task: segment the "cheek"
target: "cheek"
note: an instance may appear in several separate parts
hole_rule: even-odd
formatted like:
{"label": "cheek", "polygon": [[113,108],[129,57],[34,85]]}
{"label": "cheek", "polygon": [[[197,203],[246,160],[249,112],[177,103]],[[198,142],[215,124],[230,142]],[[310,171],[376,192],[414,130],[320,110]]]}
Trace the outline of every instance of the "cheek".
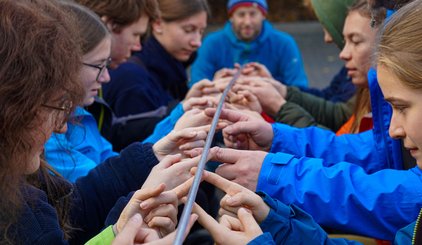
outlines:
{"label": "cheek", "polygon": [[92,86],[95,82],[96,76],[95,72],[84,72],[81,77],[81,80],[83,85],[86,92],[89,91]]}

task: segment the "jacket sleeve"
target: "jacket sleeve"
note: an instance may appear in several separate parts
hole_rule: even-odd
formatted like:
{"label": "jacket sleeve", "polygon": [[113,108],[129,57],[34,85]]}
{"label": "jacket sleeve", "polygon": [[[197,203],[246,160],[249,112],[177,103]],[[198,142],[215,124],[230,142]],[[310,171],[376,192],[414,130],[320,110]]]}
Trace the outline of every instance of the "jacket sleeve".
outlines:
{"label": "jacket sleeve", "polygon": [[145,143],[155,143],[165,136],[173,130],[176,123],[179,119],[179,118],[183,116],[184,112],[183,106],[181,102],[171,111],[170,115],[165,118],[155,126],[155,128],[152,134],[143,141]]}
{"label": "jacket sleeve", "polygon": [[369,130],[365,132],[357,134],[346,134],[341,136],[337,136],[331,131],[315,127],[311,127],[299,129],[284,124],[274,123],[272,125],[274,136],[270,152],[282,152],[298,156],[304,156],[314,158],[323,158],[325,166],[329,166],[344,161],[353,163],[362,167],[369,173],[388,168],[388,165],[385,154],[379,154],[376,143],[373,137],[373,130]]}
{"label": "jacket sleeve", "polygon": [[308,112],[298,105],[294,103],[287,101],[280,109],[277,114],[275,120],[275,121],[279,123],[283,123],[294,127],[301,128],[313,126],[317,126],[323,128],[327,128],[322,125],[319,125],[312,116]]}
{"label": "jacket sleeve", "polygon": [[345,232],[367,236],[385,240],[393,240],[395,233],[401,228],[415,220],[422,205],[422,172],[418,167],[407,171],[399,170],[385,169],[369,175],[359,166],[345,162],[341,162],[329,167],[325,167],[322,159],[298,158],[288,154],[278,153],[276,154],[268,154],[263,163],[257,185],[257,191],[262,191],[284,203],[294,204],[313,216],[316,222],[321,225],[338,229]]}
{"label": "jacket sleeve", "polygon": [[109,212],[115,204],[119,197],[128,195],[127,194],[140,188],[148,176],[151,170],[158,162],[152,150],[152,145],[148,144],[135,143],[123,150],[119,156],[111,158],[90,171],[87,176],[80,178],[76,181],[73,196],[74,197],[71,210],[71,219],[73,227],[78,228],[75,236],[75,244],[82,244],[95,235],[100,232],[104,225],[105,220]]}
{"label": "jacket sleeve", "polygon": [[273,239],[270,233],[266,232],[262,234],[249,242],[247,245],[276,245],[276,244]]}
{"label": "jacket sleeve", "polygon": [[346,103],[342,102],[333,102],[299,90],[298,88],[292,87],[288,87],[286,100],[297,104],[303,108],[307,111],[314,117],[316,122],[334,131],[336,131],[349,119],[352,114],[355,101],[354,97]]}
{"label": "jacket sleeve", "polygon": [[286,205],[262,192],[256,193],[261,196],[266,204],[270,207],[270,211],[267,217],[260,225],[261,229],[265,232],[270,233],[276,244],[313,244],[317,245],[330,244],[358,244],[358,243],[341,239],[330,239],[327,234],[314,220],[311,215],[308,214],[293,204],[291,205]]}
{"label": "jacket sleeve", "polygon": [[[88,156],[87,152],[97,151],[94,155],[98,158],[98,162],[102,161],[118,154],[112,151],[111,144],[101,137],[97,139],[98,144],[96,144],[96,149],[85,144],[75,145],[74,142],[67,139],[65,134],[53,134],[45,145],[45,155],[47,162],[65,178],[74,183],[79,176],[84,176],[93,168],[99,164]],[[80,140],[82,142],[84,138],[82,136]]]}
{"label": "jacket sleeve", "polygon": [[94,237],[89,240],[85,245],[108,245],[112,244],[113,239],[114,241],[115,236],[112,229],[112,227],[111,225],[109,226]]}

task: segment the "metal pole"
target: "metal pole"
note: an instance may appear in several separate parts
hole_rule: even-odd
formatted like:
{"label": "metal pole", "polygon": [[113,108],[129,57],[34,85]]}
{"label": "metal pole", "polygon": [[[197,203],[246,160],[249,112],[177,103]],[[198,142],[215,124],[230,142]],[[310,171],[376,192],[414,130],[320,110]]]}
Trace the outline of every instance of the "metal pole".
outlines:
{"label": "metal pole", "polygon": [[227,86],[223,92],[218,105],[214,116],[212,122],[210,130],[207,136],[204,148],[199,162],[197,171],[195,175],[193,183],[188,194],[188,198],[182,213],[177,231],[175,240],[173,244],[176,245],[182,245],[184,239],[184,235],[188,224],[189,219],[201,180],[211,145],[215,132],[216,128],[226,96],[233,85],[240,75],[243,66],[241,66]]}

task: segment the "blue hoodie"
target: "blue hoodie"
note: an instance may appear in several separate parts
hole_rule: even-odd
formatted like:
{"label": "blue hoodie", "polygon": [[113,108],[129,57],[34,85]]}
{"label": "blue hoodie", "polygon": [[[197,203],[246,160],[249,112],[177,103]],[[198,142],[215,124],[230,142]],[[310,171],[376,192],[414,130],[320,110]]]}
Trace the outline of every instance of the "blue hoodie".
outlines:
{"label": "blue hoodie", "polygon": [[292,37],[286,33],[275,30],[268,21],[264,21],[260,35],[254,40],[250,42],[245,42],[238,39],[232,29],[231,22],[227,22],[222,30],[212,33],[205,38],[203,43],[198,52],[198,56],[192,66],[191,73],[190,86],[204,78],[212,80],[215,72],[223,68],[229,68],[233,67],[235,63],[243,64],[251,62],[258,62],[266,66],[275,79],[287,85],[292,85],[302,87],[308,87],[308,81],[306,76],[300,51],[296,43]]}

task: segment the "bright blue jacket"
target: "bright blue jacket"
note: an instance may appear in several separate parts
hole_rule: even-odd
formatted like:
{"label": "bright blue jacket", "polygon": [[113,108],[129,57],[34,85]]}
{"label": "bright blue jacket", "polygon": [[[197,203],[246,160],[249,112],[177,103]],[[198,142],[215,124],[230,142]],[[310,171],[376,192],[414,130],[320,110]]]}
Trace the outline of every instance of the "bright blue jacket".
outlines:
{"label": "bright blue jacket", "polygon": [[[393,240],[395,232],[415,219],[422,204],[422,192],[421,171],[417,168],[407,171],[396,171],[403,169],[402,155],[400,141],[392,139],[388,134],[388,130],[391,117],[391,108],[384,99],[377,81],[375,71],[371,70],[368,74],[374,125],[373,130],[358,134],[350,134],[337,137],[332,132],[313,127],[304,129],[298,129],[280,124],[273,124],[274,139],[271,152],[283,152],[289,154],[280,154],[275,162],[269,156],[263,163],[258,183],[258,190],[262,190],[286,203],[294,203],[315,217],[317,222],[324,225],[337,228],[348,232],[361,234],[387,240]],[[297,159],[292,156],[307,157]],[[306,179],[301,175],[306,172]],[[381,207],[389,207],[381,211]],[[325,209],[330,212],[320,212]],[[281,167],[283,171],[277,173]]]}
{"label": "bright blue jacket", "polygon": [[73,182],[79,177],[85,176],[88,172],[102,162],[113,156],[117,156],[118,154],[112,150],[112,146],[105,138],[101,136],[97,127],[97,123],[92,115],[81,107],[77,107],[74,115],[67,124],[68,128],[67,132],[64,134],[59,134],[53,133],[51,137],[45,145],[45,155],[47,162],[65,178],[72,182]]}
{"label": "bright blue jacket", "polygon": [[369,173],[387,168],[396,169],[403,169],[403,165],[400,141],[391,138],[388,133],[391,116],[391,107],[384,99],[376,78],[376,74],[373,69],[368,73],[372,112],[374,125],[372,130],[357,134],[349,134],[337,137],[333,132],[314,127],[299,129],[281,124],[273,124],[274,137],[271,152],[283,152],[299,156],[322,158],[329,163],[334,164],[338,162],[345,161],[353,163],[362,166]]}
{"label": "bright blue jacket", "polygon": [[[361,244],[361,243],[338,238],[334,239],[328,237],[326,233],[314,220],[311,216],[293,204],[291,205],[286,205],[277,200],[270,197],[264,193],[257,193],[261,195],[266,204],[270,207],[270,211],[267,217],[260,225],[261,228],[265,233],[251,241],[248,245],[277,244],[307,244],[305,245],[313,244],[324,245],[333,244]],[[400,230],[396,235],[394,244],[411,244],[414,232],[415,222]]]}
{"label": "bright blue jacket", "polygon": [[404,170],[384,169],[371,174],[367,173],[363,168],[355,164],[344,162],[333,163],[322,159],[299,157],[284,153],[269,153],[264,160],[260,173],[257,186],[257,191],[265,192],[284,203],[294,204],[311,214],[318,223],[324,226],[335,228],[345,232],[369,236],[385,240],[393,240],[395,233],[401,228],[415,220],[422,205],[422,171],[416,167],[406,171]]}
{"label": "bright blue jacket", "polygon": [[251,62],[258,62],[265,65],[275,79],[287,85],[293,85],[301,87],[307,87],[308,83],[303,64],[301,54],[295,41],[289,34],[274,29],[268,21],[264,21],[261,33],[254,41],[249,42],[245,42],[238,39],[232,29],[231,22],[227,22],[222,30],[212,33],[205,38],[198,52],[198,56],[192,66],[191,73],[191,79],[189,85],[191,86],[195,83],[205,78],[212,80],[215,72],[223,68],[228,68],[233,67],[235,63],[243,64]]}

